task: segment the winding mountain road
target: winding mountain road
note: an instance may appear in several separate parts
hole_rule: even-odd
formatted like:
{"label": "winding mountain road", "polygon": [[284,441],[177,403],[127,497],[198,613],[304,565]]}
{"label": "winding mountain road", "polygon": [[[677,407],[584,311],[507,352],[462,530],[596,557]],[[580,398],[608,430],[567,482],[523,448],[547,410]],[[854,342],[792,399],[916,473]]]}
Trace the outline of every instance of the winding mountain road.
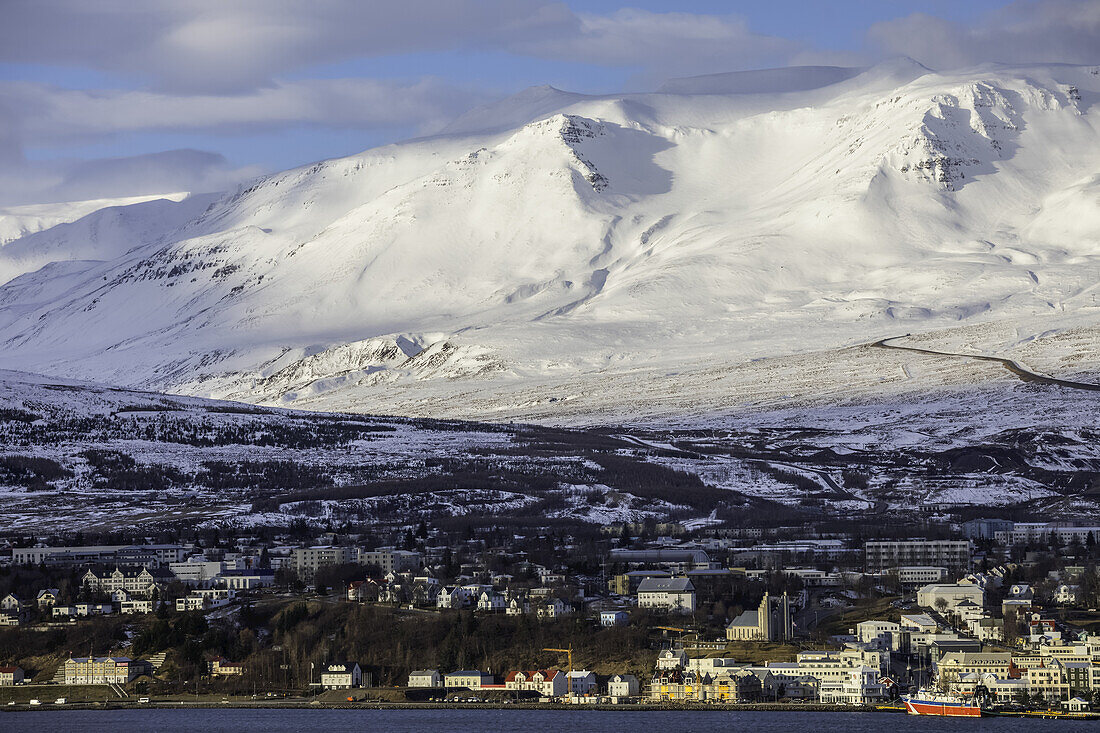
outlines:
{"label": "winding mountain road", "polygon": [[905,336],[885,338],[869,345],[878,348],[902,350],[931,355],[965,358],[999,363],[1022,381],[1054,385],[1075,389],[1091,391],[1100,391],[1100,384],[1073,381],[1051,377],[1033,372],[1011,359],[986,355],[946,352],[910,346],[905,346],[889,343]]}

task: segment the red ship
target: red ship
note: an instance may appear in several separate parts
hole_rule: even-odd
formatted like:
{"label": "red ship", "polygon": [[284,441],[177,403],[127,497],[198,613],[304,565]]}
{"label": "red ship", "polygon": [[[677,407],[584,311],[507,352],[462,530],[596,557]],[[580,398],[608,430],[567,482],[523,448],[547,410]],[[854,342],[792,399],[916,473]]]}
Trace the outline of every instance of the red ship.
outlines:
{"label": "red ship", "polygon": [[915,695],[903,696],[902,700],[908,713],[912,715],[944,716],[949,717],[979,717],[983,714],[980,705],[971,699],[966,699],[922,689]]}

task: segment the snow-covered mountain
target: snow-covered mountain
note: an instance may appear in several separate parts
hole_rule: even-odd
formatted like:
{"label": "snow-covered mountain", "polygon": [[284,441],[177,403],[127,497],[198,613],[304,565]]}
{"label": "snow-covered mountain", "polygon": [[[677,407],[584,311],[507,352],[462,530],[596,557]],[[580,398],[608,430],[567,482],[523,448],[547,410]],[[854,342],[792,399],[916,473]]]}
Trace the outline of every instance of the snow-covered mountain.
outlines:
{"label": "snow-covered mountain", "polygon": [[1100,69],[1087,66],[985,67],[940,75],[908,60],[863,70],[812,68],[676,80],[654,94],[587,96],[541,87],[458,119],[443,134],[268,176],[224,197],[116,206],[0,246],[0,366],[142,388],[307,407],[497,418],[650,414],[690,414],[738,406],[928,391],[942,385],[1015,379],[994,364],[926,367],[937,359],[865,346],[904,333],[935,351],[1008,356],[1036,372],[1081,379],[1100,370],[1100,137],[1097,130]]}

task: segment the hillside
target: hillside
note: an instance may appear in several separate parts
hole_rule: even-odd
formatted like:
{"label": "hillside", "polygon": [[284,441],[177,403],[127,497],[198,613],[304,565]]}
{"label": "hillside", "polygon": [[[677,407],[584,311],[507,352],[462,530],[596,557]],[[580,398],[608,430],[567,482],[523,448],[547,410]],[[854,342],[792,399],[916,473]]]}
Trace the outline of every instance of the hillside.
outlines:
{"label": "hillside", "polygon": [[655,94],[584,96],[541,87],[456,121],[446,133],[266,177],[216,200],[153,201],[108,209],[16,239],[0,248],[0,318],[0,367],[201,396],[323,409],[502,420],[672,420],[776,406],[911,399],[976,385],[1010,392],[1016,377],[998,368],[879,351],[866,345],[901,334],[937,351],[1010,357],[1037,373],[1094,383],[1100,359],[1095,315],[1100,295],[1100,149],[1096,117],[1100,70],[1086,67],[984,67],[945,75],[901,60],[862,71],[826,68],[677,80]]}

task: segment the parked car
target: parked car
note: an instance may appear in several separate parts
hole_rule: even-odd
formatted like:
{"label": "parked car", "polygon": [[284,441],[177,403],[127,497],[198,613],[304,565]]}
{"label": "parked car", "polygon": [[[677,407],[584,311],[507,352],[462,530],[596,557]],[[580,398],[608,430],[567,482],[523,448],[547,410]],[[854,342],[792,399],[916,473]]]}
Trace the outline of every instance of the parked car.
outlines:
{"label": "parked car", "polygon": [[149,703],[150,699],[147,697],[141,697],[138,699],[138,703],[141,704]]}
{"label": "parked car", "polygon": [[60,697],[56,699],[54,704],[61,705],[66,704],[66,698],[64,697]]}
{"label": "parked car", "polygon": [[41,705],[41,701],[38,699],[31,699],[28,703],[33,706]]}

